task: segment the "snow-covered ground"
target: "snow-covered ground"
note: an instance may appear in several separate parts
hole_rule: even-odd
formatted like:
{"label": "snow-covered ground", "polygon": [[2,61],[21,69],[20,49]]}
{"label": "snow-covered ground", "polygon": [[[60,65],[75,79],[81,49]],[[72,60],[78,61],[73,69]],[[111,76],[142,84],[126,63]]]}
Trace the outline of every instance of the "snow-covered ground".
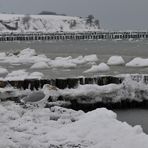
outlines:
{"label": "snow-covered ground", "polygon": [[53,148],[57,147],[64,148],[70,148],[74,147],[85,148],[87,147],[92,148],[132,148],[130,147],[139,148],[147,148],[148,142],[148,135],[144,134],[142,128],[138,125],[133,127],[129,125],[125,122],[121,122],[116,119],[116,114],[104,108],[102,108],[86,113],[79,111],[74,111],[70,109],[66,109],[58,107],[46,108],[35,108],[31,107],[27,108],[23,108],[20,106],[11,102],[4,102],[0,104],[0,136],[1,134],[0,143],[0,148],[25,148],[29,147],[34,148]]}
{"label": "snow-covered ground", "polygon": [[69,31],[67,32],[74,31],[92,31],[99,30],[97,24],[96,26],[94,22],[90,27],[90,24],[86,24],[86,18],[75,17],[69,16],[48,15],[25,15],[7,14],[0,14],[0,31],[3,32],[17,32],[21,33],[26,32],[50,32],[65,31]]}

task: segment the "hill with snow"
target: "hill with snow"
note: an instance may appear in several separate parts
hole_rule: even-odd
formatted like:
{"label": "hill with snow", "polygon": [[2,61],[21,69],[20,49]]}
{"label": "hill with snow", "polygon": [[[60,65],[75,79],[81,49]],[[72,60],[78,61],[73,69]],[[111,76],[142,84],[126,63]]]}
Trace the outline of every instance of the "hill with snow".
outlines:
{"label": "hill with snow", "polygon": [[0,32],[51,32],[64,31],[62,32],[69,31],[91,31],[98,30],[99,28],[99,24],[96,24],[96,23],[95,19],[93,19],[91,24],[87,22],[87,18],[75,17],[69,16],[51,15],[25,15],[7,14],[0,14]]}

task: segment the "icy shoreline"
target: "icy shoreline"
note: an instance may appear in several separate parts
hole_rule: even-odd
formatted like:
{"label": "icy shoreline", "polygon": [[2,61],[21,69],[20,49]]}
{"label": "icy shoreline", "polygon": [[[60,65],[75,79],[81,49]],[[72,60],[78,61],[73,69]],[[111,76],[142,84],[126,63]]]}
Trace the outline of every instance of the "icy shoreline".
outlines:
{"label": "icy shoreline", "polygon": [[[30,74],[24,70],[20,70],[9,72],[1,66],[1,73],[8,76],[1,78],[0,85],[4,88],[0,88],[0,133],[1,136],[0,141],[0,147],[5,148],[29,148],[27,147],[36,148],[72,148],[76,147],[81,148],[131,148],[131,147],[138,148],[147,148],[148,144],[148,136],[145,134],[140,126],[133,127],[124,122],[118,121],[115,113],[104,108],[100,108],[86,113],[82,111],[77,111],[60,107],[61,106],[66,106],[70,105],[70,107],[83,107],[77,105],[82,105],[87,106],[96,104],[98,108],[100,104],[109,105],[112,103],[118,107],[125,107],[133,103],[134,107],[140,104],[144,105],[148,108],[148,76],[142,75],[119,75],[116,77],[109,77],[101,79],[81,78],[81,82],[85,81],[85,85],[77,82],[75,79],[69,79],[64,81],[60,80],[53,81],[48,80],[42,81],[43,74],[39,72],[34,72]],[[58,57],[52,60],[43,55],[37,55],[34,49],[25,49],[18,53],[0,53],[0,63],[19,64],[34,64],[30,66],[33,69],[53,67],[75,68],[78,65],[88,64],[98,71],[101,71],[95,63],[98,59],[96,55],[92,55],[80,56],[76,58],[68,57]],[[114,57],[108,61],[108,64],[113,65],[124,64],[123,58],[119,57],[117,61],[114,59],[118,57]],[[37,102],[38,98],[31,98],[30,96],[38,97],[39,91],[45,93],[45,97]],[[50,84],[48,90],[43,89],[43,84]],[[65,81],[70,84],[68,88],[64,83]],[[32,87],[29,82],[31,81],[33,85],[39,87]],[[124,78],[122,81],[117,78]],[[58,85],[64,88],[55,87]],[[105,70],[104,65],[101,69]],[[24,89],[20,88],[23,84]],[[35,82],[44,82],[41,84]],[[4,81],[9,83],[3,84]],[[29,81],[25,79],[29,77]],[[96,65],[95,68],[91,65]]]}
{"label": "icy shoreline", "polygon": [[[129,108],[148,108],[148,87],[147,83],[146,76],[138,75],[124,75],[121,80],[121,76],[117,77],[100,77],[92,79],[88,78],[80,78],[81,82],[79,82],[79,78],[77,79],[61,79],[53,81],[54,80],[35,80],[15,81],[1,82],[0,84],[2,88],[0,89],[1,93],[1,101],[6,101],[10,100],[21,103],[21,99],[30,95],[29,98],[30,101],[27,103],[35,102],[32,104],[40,105],[40,102],[36,102],[32,101],[37,97],[39,101],[43,97],[38,97],[38,95],[45,96],[44,103],[44,107],[60,106],[70,108],[77,110],[82,109],[80,110],[88,111],[93,110],[99,107],[106,107],[110,109],[115,109],[120,108],[118,109]],[[48,85],[46,89],[43,86]]]}
{"label": "icy shoreline", "polygon": [[92,148],[103,148],[108,147],[121,148],[132,148],[130,147],[139,148],[147,148],[148,142],[148,135],[144,134],[142,128],[138,126],[133,127],[124,122],[121,122],[116,119],[116,114],[106,109],[102,108],[95,110],[91,112],[85,113],[81,111],[74,111],[70,109],[66,109],[58,107],[53,107],[49,109],[45,108],[35,108],[33,107],[25,109],[18,105],[14,103],[10,102],[4,102],[0,104],[0,127],[1,125],[0,132],[1,136],[0,141],[0,147],[7,148],[5,147],[17,148],[21,147],[23,148],[27,147],[38,148],[53,148],[57,147],[64,148],[70,148],[74,147],[85,148],[87,147]]}

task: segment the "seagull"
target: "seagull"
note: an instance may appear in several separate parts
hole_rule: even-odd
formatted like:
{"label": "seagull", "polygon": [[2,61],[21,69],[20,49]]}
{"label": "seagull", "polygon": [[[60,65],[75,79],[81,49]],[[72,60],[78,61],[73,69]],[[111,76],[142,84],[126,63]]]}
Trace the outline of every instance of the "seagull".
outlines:
{"label": "seagull", "polygon": [[29,103],[30,104],[38,105],[40,107],[45,107],[46,104],[49,97],[50,96],[56,96],[54,97],[58,96],[58,88],[49,84],[45,84],[41,90],[36,91],[32,91],[30,94],[23,98],[21,100],[22,103],[27,104]]}

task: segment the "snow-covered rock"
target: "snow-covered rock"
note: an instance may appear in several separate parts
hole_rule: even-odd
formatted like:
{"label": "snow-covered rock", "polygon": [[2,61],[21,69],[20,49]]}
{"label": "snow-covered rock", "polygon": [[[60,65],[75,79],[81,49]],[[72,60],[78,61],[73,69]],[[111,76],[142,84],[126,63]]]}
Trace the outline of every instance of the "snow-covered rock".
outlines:
{"label": "snow-covered rock", "polygon": [[148,65],[148,59],[140,58],[141,57],[137,57],[135,58],[126,64],[127,67],[147,67]]}
{"label": "snow-covered rock", "polygon": [[101,72],[109,71],[110,69],[108,65],[104,63],[100,63],[99,65],[91,65],[93,66],[89,69],[85,71],[84,72],[84,73],[88,73]]}
{"label": "snow-covered rock", "polygon": [[110,65],[123,65],[125,63],[124,59],[120,56],[112,56],[108,59],[107,64]]}

